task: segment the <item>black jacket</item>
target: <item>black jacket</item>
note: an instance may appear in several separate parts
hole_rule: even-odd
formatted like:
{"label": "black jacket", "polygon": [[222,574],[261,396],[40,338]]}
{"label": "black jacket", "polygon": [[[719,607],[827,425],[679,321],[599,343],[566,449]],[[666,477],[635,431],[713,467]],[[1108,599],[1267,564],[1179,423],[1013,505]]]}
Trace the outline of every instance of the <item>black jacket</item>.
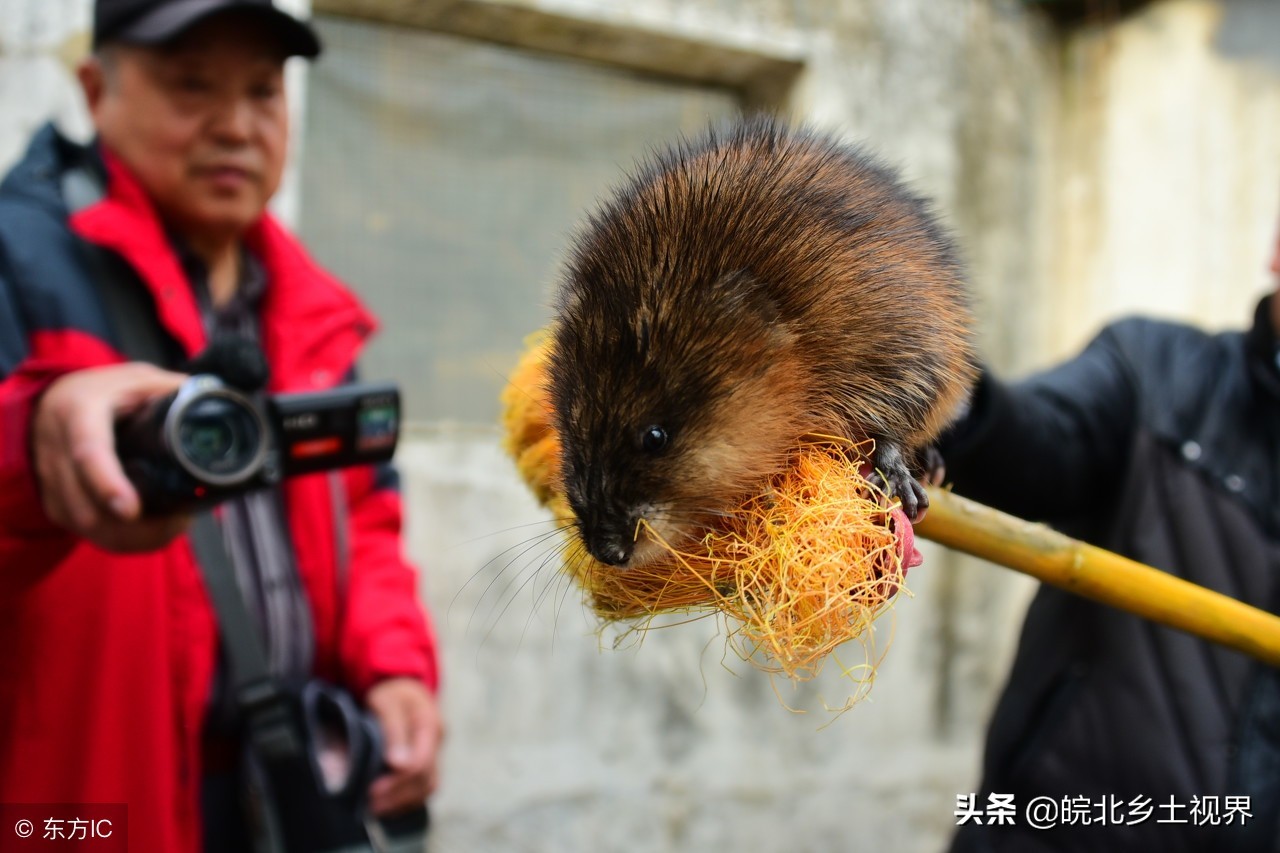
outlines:
{"label": "black jacket", "polygon": [[[1275,613],[1280,607],[1280,348],[1271,329],[1269,299],[1262,301],[1250,332],[1209,335],[1188,327],[1136,318],[1111,325],[1073,361],[1011,386],[984,375],[969,416],[942,444],[955,491],[1024,518],[1046,521],[1065,532]],[[1050,587],[1042,587],[1029,608],[1011,675],[991,721],[977,806],[981,811],[991,793],[1015,795],[1014,826],[967,823],[957,831],[952,853],[1063,851],[1280,851],[1280,672],[1243,655]],[[1079,798],[1105,802],[1108,821],[1041,831],[1029,828],[1025,809],[1037,796]],[[1213,825],[1210,810],[1225,822],[1227,797],[1248,797],[1249,819]]]}

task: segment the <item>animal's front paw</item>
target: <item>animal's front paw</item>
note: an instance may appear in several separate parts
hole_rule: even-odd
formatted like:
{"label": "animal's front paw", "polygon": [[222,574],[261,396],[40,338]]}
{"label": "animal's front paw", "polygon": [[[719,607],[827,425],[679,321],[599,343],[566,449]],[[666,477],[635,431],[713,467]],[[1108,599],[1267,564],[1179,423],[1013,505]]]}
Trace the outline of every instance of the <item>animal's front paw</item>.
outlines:
{"label": "animal's front paw", "polygon": [[923,485],[912,476],[900,449],[895,443],[884,440],[877,440],[872,459],[873,468],[872,481],[885,490],[888,495],[899,499],[904,513],[913,523],[922,518],[929,505],[928,495]]}

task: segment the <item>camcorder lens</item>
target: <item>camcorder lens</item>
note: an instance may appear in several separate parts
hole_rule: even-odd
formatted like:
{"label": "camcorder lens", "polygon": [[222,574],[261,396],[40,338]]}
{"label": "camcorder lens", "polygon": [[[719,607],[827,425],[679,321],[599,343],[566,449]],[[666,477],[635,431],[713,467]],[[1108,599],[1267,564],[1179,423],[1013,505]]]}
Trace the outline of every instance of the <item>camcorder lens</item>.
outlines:
{"label": "camcorder lens", "polygon": [[222,396],[208,396],[194,402],[183,412],[178,432],[181,451],[192,465],[220,478],[233,475],[253,463],[264,438],[252,413],[239,402]]}

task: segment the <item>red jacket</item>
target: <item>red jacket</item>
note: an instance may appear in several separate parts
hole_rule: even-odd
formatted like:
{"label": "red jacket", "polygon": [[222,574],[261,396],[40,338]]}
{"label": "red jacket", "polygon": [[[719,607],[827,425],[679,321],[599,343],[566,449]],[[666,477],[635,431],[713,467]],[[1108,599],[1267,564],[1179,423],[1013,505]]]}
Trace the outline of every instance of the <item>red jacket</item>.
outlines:
{"label": "red jacket", "polygon": [[[62,246],[31,247],[4,227],[14,221],[12,205],[0,209],[0,282],[11,319],[0,304],[0,337],[12,325],[24,326],[25,355],[0,383],[0,802],[88,802],[129,804],[129,849],[136,853],[200,849],[199,789],[202,724],[213,678],[218,640],[214,617],[186,536],[145,556],[108,553],[55,527],[43,514],[30,465],[28,433],[33,398],[55,378],[70,371],[124,360],[97,329],[106,324],[85,317],[84,293],[69,289],[67,280],[23,282],[27,251],[66,251]],[[436,656],[430,623],[416,596],[416,572],[402,555],[401,504],[396,492],[376,486],[374,471],[367,467],[295,478],[285,485],[292,540],[316,627],[316,674],[345,684],[361,696],[378,679],[405,674],[437,686]],[[271,391],[294,391],[330,387],[346,376],[376,323],[354,297],[313,262],[295,240],[267,215],[246,237],[270,276],[261,316],[263,345],[271,368]],[[192,355],[206,344],[197,305],[149,200],[136,180],[108,154],[108,198],[61,223],[89,241],[117,252],[135,269],[156,300],[161,325]],[[41,156],[39,137],[27,159]]]}

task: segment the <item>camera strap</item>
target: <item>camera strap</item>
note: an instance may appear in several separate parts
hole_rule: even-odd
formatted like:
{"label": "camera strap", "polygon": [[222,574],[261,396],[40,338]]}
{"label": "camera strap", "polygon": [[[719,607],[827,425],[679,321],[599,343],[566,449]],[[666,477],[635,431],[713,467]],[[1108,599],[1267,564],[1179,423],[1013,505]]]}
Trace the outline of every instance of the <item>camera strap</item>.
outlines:
{"label": "camera strap", "polygon": [[221,526],[210,511],[195,515],[190,531],[190,540],[218,620],[233,690],[250,738],[258,753],[269,759],[293,758],[302,754],[303,746],[290,710],[288,699],[269,670],[256,627],[244,604]]}
{"label": "camera strap", "polygon": [[[128,358],[169,368],[178,360],[175,345],[166,342],[158,324],[154,302],[134,278],[121,258],[77,236],[75,241],[95,282],[111,329],[115,336],[119,351]],[[101,179],[87,162],[68,168],[61,176],[62,194],[70,215],[96,203],[104,197]]]}

